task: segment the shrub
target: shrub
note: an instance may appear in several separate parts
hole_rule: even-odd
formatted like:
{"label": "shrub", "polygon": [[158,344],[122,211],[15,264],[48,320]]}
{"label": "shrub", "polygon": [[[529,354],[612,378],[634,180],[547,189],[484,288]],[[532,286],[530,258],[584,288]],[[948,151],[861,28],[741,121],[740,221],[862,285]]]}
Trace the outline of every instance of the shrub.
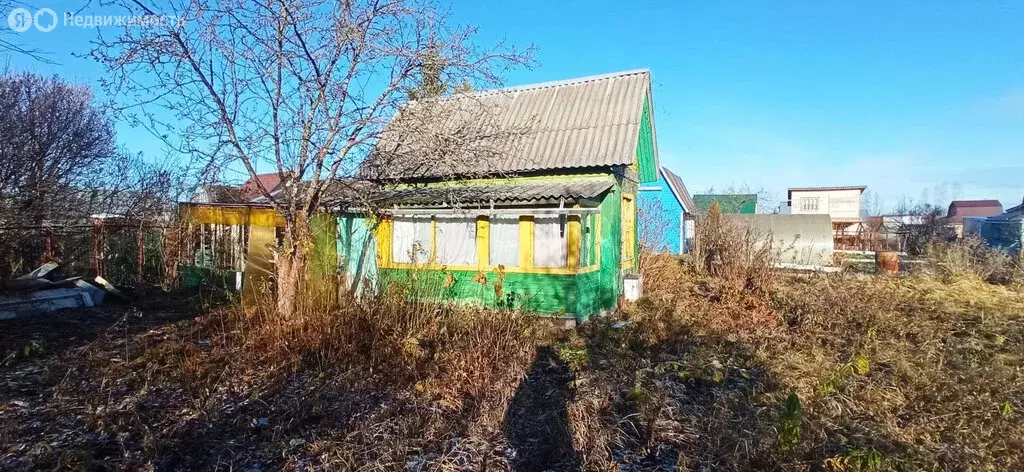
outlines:
{"label": "shrub", "polygon": [[939,240],[933,240],[925,246],[923,254],[927,270],[945,280],[954,280],[966,277],[976,277],[991,283],[1009,283],[1014,279],[1020,268],[1019,263],[1014,261],[1006,252],[988,247],[986,242],[977,236],[971,235],[957,241],[951,242]]}
{"label": "shrub", "polygon": [[696,223],[692,260],[693,268],[698,274],[719,278],[734,288],[742,287],[748,289],[769,289],[776,278],[779,254],[772,244],[770,235],[761,235],[756,233],[753,228],[741,226],[723,217],[717,202],[713,202],[706,213]]}

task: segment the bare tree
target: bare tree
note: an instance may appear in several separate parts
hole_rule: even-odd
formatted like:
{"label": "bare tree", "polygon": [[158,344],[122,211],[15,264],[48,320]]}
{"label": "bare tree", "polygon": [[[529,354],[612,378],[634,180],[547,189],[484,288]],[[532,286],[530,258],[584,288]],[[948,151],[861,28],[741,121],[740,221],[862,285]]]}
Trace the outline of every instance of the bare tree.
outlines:
{"label": "bare tree", "polygon": [[[336,178],[354,175],[361,161],[370,153],[389,120],[407,100],[409,90],[424,90],[423,82],[441,74],[445,83],[468,82],[485,86],[499,85],[503,71],[528,62],[531,50],[522,51],[499,44],[483,50],[472,45],[473,27],[449,28],[430,0],[250,0],[107,0],[106,5],[119,8],[124,14],[151,18],[150,27],[126,26],[117,37],[101,37],[93,54],[111,73],[106,84],[135,122],[165,137],[181,136],[174,145],[203,162],[203,173],[215,173],[225,168],[243,168],[250,177],[268,165],[280,175],[283,191],[274,194],[258,182],[259,191],[286,221],[277,264],[277,310],[286,317],[293,313],[306,265],[306,246],[311,236],[307,217],[322,205],[328,187],[347,185]],[[465,147],[459,140],[435,140],[449,147]],[[424,65],[444,71],[423,77]]]}
{"label": "bare tree", "polygon": [[0,212],[0,219],[6,224],[28,224],[39,225],[48,220],[67,220],[89,209],[80,194],[97,188],[102,183],[102,174],[116,155],[112,120],[104,108],[95,103],[90,88],[66,83],[56,78],[45,78],[37,75],[8,73],[0,78],[0,196],[5,211]]}

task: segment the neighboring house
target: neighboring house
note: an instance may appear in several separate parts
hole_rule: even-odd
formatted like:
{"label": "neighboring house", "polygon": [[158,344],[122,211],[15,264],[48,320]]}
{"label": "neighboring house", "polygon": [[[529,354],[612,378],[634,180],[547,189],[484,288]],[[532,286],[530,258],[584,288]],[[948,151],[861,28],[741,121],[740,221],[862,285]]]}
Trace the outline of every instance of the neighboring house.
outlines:
{"label": "neighboring house", "polygon": [[726,214],[756,214],[758,210],[758,198],[756,194],[695,194],[693,200],[701,213],[706,213],[712,202],[718,202],[721,213]]}
{"label": "neighboring house", "polygon": [[995,217],[995,219],[1003,220],[1020,219],[1024,216],[1024,201],[1019,205],[1015,206],[1005,210],[1003,213]]}
{"label": "neighboring house", "polygon": [[[336,224],[318,226],[311,273],[321,277],[341,273],[367,290],[397,282],[409,287],[415,296],[527,310],[581,319],[617,307],[625,277],[638,272],[637,201],[639,186],[658,180],[657,146],[650,72],[639,70],[412,102],[397,113],[360,169],[358,175],[376,186],[360,190],[360,201],[373,200],[372,209],[343,199],[325,204]],[[235,251],[248,247],[243,297],[273,273],[272,256],[265,251],[281,221],[268,206],[256,201],[234,207],[195,203],[183,205],[183,213],[204,236],[189,241],[216,241],[224,235],[243,238],[221,253],[225,262],[210,266],[239,272]],[[490,136],[476,147],[438,150],[432,133],[454,128],[463,136]],[[472,159],[449,158],[444,151],[466,152]],[[239,225],[250,229],[239,233],[231,228]],[[495,160],[483,157],[496,149]]]}
{"label": "neighboring house", "polygon": [[191,198],[191,202],[198,203],[243,203],[249,201],[245,197],[245,193],[239,187],[227,185],[208,184],[198,187],[196,191]]}
{"label": "neighboring house", "polygon": [[256,181],[259,181],[269,193],[273,194],[280,186],[282,181],[280,174],[276,172],[259,174],[254,177],[251,177],[239,187],[245,200],[250,201],[259,197],[263,196],[259,186]]}
{"label": "neighboring house", "polygon": [[1003,208],[1001,203],[996,200],[959,200],[953,202],[949,205],[945,221],[946,226],[953,228],[958,238],[963,237],[964,219],[970,217],[990,217],[997,216],[1003,213]]}
{"label": "neighboring house", "polygon": [[834,233],[837,238],[851,238],[857,235],[861,228],[861,196],[865,190],[866,186],[839,186],[837,187],[809,187],[789,188],[787,199],[791,214],[827,214],[831,219]]}
{"label": "neighboring house", "polygon": [[662,166],[657,181],[640,186],[640,232],[641,244],[649,245],[653,250],[679,254],[688,252],[693,238],[693,217],[699,210],[687,190],[681,178]]}
{"label": "neighboring house", "polygon": [[251,202],[255,200],[266,200],[256,183],[257,179],[272,194],[280,190],[281,182],[280,175],[275,171],[274,173],[257,174],[255,177],[251,177],[240,186],[213,184],[202,185],[198,187],[190,200],[193,203],[230,203],[230,204]]}
{"label": "neighboring house", "polygon": [[989,217],[974,217],[968,216],[963,218],[963,234],[975,234],[981,237],[991,247],[1006,250],[1012,254],[1020,254],[1024,241],[1024,201],[1022,204],[1010,208],[998,215]]}

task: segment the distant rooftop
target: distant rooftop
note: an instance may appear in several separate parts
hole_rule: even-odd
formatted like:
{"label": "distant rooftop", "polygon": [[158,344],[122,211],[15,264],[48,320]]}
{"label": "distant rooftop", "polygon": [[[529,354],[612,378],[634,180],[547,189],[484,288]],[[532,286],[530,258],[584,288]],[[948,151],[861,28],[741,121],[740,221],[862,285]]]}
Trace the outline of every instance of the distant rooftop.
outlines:
{"label": "distant rooftop", "polygon": [[718,202],[719,208],[723,214],[756,214],[758,199],[756,194],[697,194],[693,196],[693,201],[702,213],[706,213],[712,202]]}
{"label": "distant rooftop", "polygon": [[799,192],[814,191],[829,191],[852,190],[858,190],[862,193],[866,190],[867,186],[827,186],[823,187],[788,187],[787,200],[792,201],[792,193],[795,191]]}

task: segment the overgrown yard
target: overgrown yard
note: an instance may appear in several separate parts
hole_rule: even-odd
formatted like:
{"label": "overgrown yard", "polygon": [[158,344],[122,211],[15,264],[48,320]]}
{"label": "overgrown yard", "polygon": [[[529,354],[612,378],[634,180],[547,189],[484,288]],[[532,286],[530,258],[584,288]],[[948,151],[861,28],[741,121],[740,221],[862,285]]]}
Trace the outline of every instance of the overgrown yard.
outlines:
{"label": "overgrown yard", "polygon": [[609,318],[593,320],[575,331],[559,331],[536,319],[509,312],[452,309],[442,305],[406,303],[402,293],[388,293],[355,308],[305,311],[290,321],[223,308],[199,309],[151,301],[147,306],[1,322],[0,437],[5,438],[0,469],[120,469],[537,470],[1024,470],[1024,293],[973,278],[776,275],[764,285],[729,283],[726,278],[695,275],[671,257],[648,262],[648,296]]}

